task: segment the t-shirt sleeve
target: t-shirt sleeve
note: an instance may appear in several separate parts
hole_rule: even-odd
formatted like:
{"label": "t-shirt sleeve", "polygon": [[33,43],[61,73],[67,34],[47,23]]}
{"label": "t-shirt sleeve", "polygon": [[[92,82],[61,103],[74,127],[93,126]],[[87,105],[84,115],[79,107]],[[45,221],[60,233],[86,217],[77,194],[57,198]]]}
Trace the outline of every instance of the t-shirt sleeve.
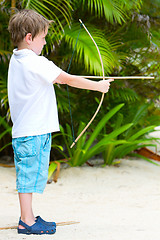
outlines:
{"label": "t-shirt sleeve", "polygon": [[36,75],[37,75],[40,80],[45,81],[49,83],[51,83],[59,76],[62,71],[62,69],[61,69],[54,64],[53,62],[42,56],[38,56],[37,60],[36,58],[36,63],[34,65],[34,71]]}

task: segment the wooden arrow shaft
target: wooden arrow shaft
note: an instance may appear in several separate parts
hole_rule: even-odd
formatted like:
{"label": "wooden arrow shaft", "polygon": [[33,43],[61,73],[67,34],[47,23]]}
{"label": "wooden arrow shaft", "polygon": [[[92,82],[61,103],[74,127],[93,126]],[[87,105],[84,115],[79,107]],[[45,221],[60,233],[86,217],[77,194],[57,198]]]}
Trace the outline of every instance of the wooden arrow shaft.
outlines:
{"label": "wooden arrow shaft", "polygon": [[107,79],[113,78],[114,79],[129,79],[127,80],[132,79],[154,79],[154,77],[148,76],[124,76],[126,77],[120,76],[104,76],[106,77],[100,76],[84,76],[78,75],[78,77],[80,77],[92,79],[104,79],[102,78]]}
{"label": "wooden arrow shaft", "polygon": [[[73,221],[69,221],[67,222],[62,222],[56,223],[56,226],[62,226],[76,224],[81,223],[79,222]],[[0,228],[0,230],[6,230],[13,229],[17,229],[18,226],[12,226],[8,227],[4,227]]]}

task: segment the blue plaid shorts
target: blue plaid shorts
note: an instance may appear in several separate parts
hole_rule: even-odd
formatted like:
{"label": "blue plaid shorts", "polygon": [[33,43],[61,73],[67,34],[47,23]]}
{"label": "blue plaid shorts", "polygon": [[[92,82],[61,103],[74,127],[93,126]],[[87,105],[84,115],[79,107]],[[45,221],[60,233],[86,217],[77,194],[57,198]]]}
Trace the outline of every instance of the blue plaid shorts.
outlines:
{"label": "blue plaid shorts", "polygon": [[50,156],[51,144],[51,133],[40,135],[15,138],[12,139],[12,144],[14,152],[14,160],[16,171],[16,187],[19,193],[32,193],[34,192],[39,193],[43,193],[45,187],[47,182],[48,176],[48,169]]}

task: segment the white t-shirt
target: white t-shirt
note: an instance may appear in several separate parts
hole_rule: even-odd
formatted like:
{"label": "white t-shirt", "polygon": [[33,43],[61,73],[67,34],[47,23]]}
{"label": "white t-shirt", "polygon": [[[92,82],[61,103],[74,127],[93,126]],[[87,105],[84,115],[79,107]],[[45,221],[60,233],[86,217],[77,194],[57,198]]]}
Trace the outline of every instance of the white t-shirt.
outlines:
{"label": "white t-shirt", "polygon": [[59,131],[59,123],[58,118],[56,98],[53,85],[53,81],[58,77],[62,70],[56,66],[53,62],[42,56],[38,56],[31,50],[26,49],[20,50],[15,49],[11,58],[9,67],[8,78],[8,94],[11,117],[13,124],[12,133],[12,137],[14,138],[26,136],[30,136],[39,135],[52,132]]}

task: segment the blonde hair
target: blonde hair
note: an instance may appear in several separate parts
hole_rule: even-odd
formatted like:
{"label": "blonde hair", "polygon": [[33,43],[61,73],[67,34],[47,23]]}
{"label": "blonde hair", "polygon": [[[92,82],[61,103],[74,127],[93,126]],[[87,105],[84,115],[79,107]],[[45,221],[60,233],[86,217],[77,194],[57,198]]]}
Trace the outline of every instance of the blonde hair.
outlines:
{"label": "blonde hair", "polygon": [[47,20],[46,18],[39,14],[35,11],[30,9],[24,9],[14,14],[10,19],[8,29],[11,34],[11,38],[15,46],[18,46],[28,33],[31,33],[32,37],[32,41],[36,35],[37,36],[40,33],[46,30],[49,26],[52,21],[51,20]]}

